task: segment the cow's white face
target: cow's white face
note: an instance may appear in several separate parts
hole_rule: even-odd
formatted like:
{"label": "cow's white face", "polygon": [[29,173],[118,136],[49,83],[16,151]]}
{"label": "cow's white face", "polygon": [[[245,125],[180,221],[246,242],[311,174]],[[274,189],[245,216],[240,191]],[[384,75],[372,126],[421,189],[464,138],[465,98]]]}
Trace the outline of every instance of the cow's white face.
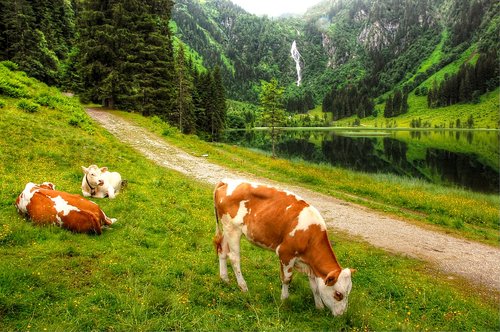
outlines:
{"label": "cow's white face", "polygon": [[348,305],[348,297],[352,287],[351,274],[351,270],[347,268],[341,271],[336,282],[332,286],[328,286],[322,278],[316,278],[317,283],[320,296],[323,302],[327,307],[331,309],[333,315],[336,316],[342,315],[346,310]]}
{"label": "cow's white face", "polygon": [[82,169],[86,177],[86,180],[91,187],[95,188],[104,184],[104,179],[103,181],[102,173],[107,171],[107,167],[104,167],[100,168],[96,165],[92,165],[87,168],[86,168],[82,166]]}

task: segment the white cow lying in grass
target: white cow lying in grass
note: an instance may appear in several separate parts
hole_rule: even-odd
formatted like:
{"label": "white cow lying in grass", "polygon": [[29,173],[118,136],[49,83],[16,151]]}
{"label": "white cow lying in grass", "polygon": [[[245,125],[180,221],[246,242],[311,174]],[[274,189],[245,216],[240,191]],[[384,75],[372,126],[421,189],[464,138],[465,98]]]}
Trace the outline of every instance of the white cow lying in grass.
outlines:
{"label": "white cow lying in grass", "polygon": [[100,168],[96,165],[91,165],[87,168],[83,166],[82,167],[84,174],[82,181],[82,190],[83,196],[88,197],[105,198],[103,197],[115,198],[122,186],[122,179],[120,174],[116,172],[109,172],[107,167],[102,167]]}

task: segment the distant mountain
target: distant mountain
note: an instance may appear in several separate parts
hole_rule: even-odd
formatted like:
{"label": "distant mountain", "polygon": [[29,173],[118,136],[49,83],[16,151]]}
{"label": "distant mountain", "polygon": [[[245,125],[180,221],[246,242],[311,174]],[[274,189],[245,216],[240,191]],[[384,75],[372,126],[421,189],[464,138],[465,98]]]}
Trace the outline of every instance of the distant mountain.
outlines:
{"label": "distant mountain", "polygon": [[[269,80],[275,76],[286,88],[286,97],[289,101],[297,101],[310,108],[310,102],[304,102],[312,96],[315,105],[320,104],[327,93],[333,89],[354,84],[362,84],[371,98],[375,98],[398,87],[413,90],[426,78],[455,59],[472,46],[475,52],[485,52],[499,49],[499,18],[500,5],[493,0],[327,0],[317,5],[301,16],[278,18],[259,17],[246,12],[240,7],[227,0],[177,0],[172,13],[172,19],[177,24],[176,36],[202,56],[205,67],[220,65],[228,97],[233,99],[253,102],[257,101],[259,80]],[[294,41],[301,56],[300,63],[302,77],[301,86],[296,87],[297,75],[296,64],[291,55],[291,48]],[[425,60],[429,68],[416,81],[414,77]],[[440,56],[432,59],[431,55],[440,44]]]}

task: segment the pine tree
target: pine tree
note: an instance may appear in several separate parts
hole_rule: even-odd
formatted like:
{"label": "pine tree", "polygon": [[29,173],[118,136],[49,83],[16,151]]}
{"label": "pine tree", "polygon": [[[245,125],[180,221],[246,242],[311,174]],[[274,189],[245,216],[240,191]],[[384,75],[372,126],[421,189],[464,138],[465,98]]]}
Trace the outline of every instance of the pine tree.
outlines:
{"label": "pine tree", "polygon": [[401,107],[401,114],[403,114],[407,113],[409,108],[408,101],[408,93],[404,93],[402,98]]}
{"label": "pine tree", "polygon": [[386,118],[393,117],[393,98],[391,94],[387,99],[385,104],[384,113],[384,117]]}
{"label": "pine tree", "polygon": [[2,58],[10,60],[15,62],[19,65],[19,69],[25,71],[30,75],[47,83],[52,85],[58,82],[59,74],[58,59],[46,37],[40,22],[44,11],[38,12],[34,10],[33,5],[38,2],[31,3],[27,1],[19,0],[10,1],[2,0],[1,5],[0,19],[3,30],[0,33],[2,43],[1,47]]}
{"label": "pine tree", "polygon": [[400,90],[398,88],[395,93],[393,97],[392,116],[397,116],[401,114],[402,104],[402,94]]}
{"label": "pine tree", "polygon": [[278,86],[278,81],[274,78],[269,82],[263,81],[261,82],[260,105],[264,112],[263,120],[271,129],[272,151],[272,158],[276,157],[275,147],[276,143],[277,135],[276,127],[282,125],[285,119],[285,113],[283,107],[282,101],[284,90],[284,88]]}
{"label": "pine tree", "polygon": [[79,22],[80,39],[79,44],[80,55],[79,71],[82,78],[83,95],[96,102],[103,101],[111,106],[118,106],[125,109],[137,109],[145,115],[158,115],[167,120],[171,114],[171,102],[174,98],[174,64],[171,34],[168,25],[172,0],[110,0],[104,1],[90,0],[84,3]]}
{"label": "pine tree", "polygon": [[194,111],[195,107],[193,99],[194,87],[193,81],[189,69],[188,65],[186,62],[184,46],[181,42],[177,53],[175,66],[176,72],[176,89],[177,97],[175,101],[174,112],[172,112],[178,116],[178,128],[185,133],[193,133],[195,130],[195,126]]}
{"label": "pine tree", "polygon": [[214,109],[214,113],[212,113],[211,122],[211,134],[212,140],[219,140],[221,132],[224,128],[225,124],[227,110],[225,96],[225,90],[222,81],[220,67],[216,66],[213,72],[213,87]]}

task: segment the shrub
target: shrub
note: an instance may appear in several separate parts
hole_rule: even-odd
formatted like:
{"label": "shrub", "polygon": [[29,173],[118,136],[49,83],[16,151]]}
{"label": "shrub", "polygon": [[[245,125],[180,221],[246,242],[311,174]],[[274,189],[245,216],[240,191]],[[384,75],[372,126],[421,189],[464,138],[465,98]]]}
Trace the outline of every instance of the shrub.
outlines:
{"label": "shrub", "polygon": [[29,113],[34,113],[38,111],[40,105],[37,104],[32,102],[29,100],[23,98],[17,103],[17,107]]}
{"label": "shrub", "polygon": [[8,81],[4,78],[0,78],[0,94],[15,98],[25,98],[29,96],[28,92],[21,86],[10,81]]}
{"label": "shrub", "polygon": [[63,103],[63,99],[53,96],[49,95],[46,93],[41,93],[35,100],[35,102],[42,106],[45,106],[54,109],[56,108],[58,104]]}
{"label": "shrub", "polygon": [[1,64],[8,69],[12,71],[14,71],[18,69],[18,64],[15,63],[11,61],[7,60],[0,62],[0,64]]}

